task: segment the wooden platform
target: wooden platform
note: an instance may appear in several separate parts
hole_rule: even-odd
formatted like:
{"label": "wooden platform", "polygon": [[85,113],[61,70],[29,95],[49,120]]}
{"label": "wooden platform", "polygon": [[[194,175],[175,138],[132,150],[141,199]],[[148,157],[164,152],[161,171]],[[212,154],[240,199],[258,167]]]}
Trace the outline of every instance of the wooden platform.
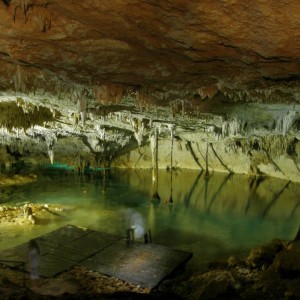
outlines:
{"label": "wooden platform", "polygon": [[[146,244],[138,242],[128,243],[123,237],[109,234],[88,229],[81,228],[71,225],[67,225],[35,239],[41,251],[41,256],[39,268],[39,273],[41,277],[51,277],[63,272],[74,266],[82,266],[94,271],[121,279],[131,283],[152,289],[156,286],[166,277],[171,274],[174,270],[183,265],[192,257],[192,253],[173,249],[155,244]],[[29,273],[28,252],[28,242],[12,248],[0,252],[0,263],[10,266],[19,267],[25,262],[25,270]]]}

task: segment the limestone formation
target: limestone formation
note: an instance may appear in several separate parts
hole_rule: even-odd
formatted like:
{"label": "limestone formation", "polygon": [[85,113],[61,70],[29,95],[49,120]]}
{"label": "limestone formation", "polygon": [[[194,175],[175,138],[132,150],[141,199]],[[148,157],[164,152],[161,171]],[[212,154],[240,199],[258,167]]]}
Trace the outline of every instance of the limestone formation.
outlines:
{"label": "limestone formation", "polygon": [[[300,32],[300,1],[221,1],[215,0],[195,1],[159,1],[145,0],[104,1],[13,0],[0,2],[0,165],[8,167],[15,163],[66,164],[81,172],[90,167],[113,166],[135,168],[152,168],[151,134],[157,127],[157,168],[191,168],[200,170],[273,176],[296,182],[300,182],[300,93],[299,76],[300,68]],[[171,140],[168,135],[173,124],[177,129]]]}

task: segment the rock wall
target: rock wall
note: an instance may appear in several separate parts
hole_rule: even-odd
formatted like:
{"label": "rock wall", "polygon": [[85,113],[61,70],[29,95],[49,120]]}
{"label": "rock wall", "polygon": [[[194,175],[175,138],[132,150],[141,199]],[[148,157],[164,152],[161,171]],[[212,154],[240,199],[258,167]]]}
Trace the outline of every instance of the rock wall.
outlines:
{"label": "rock wall", "polygon": [[[195,135],[194,140],[187,141],[179,140],[174,141],[173,154],[173,168],[181,168],[205,170],[207,160],[209,172],[210,171],[258,175],[264,175],[281,178],[297,182],[300,182],[300,141],[292,136],[285,137],[276,135],[259,138],[252,138],[247,140],[246,138],[234,138],[207,143],[203,141],[203,137]],[[142,147],[135,149],[113,160],[112,166],[127,168],[152,168],[151,147],[147,145]],[[164,169],[170,168],[171,156],[171,143],[170,139],[160,139],[158,145],[158,164],[159,168]]]}
{"label": "rock wall", "polygon": [[0,164],[8,166],[18,162],[41,164],[66,164],[82,171],[88,167],[100,167],[107,166],[133,168],[153,168],[153,136],[157,134],[158,140],[158,167],[162,169],[171,168],[171,157],[173,168],[185,168],[223,172],[272,176],[299,182],[300,174],[300,106],[285,104],[253,104],[228,103],[213,99],[200,102],[204,104],[208,102],[209,110],[190,114],[185,100],[177,100],[178,107],[170,106],[158,107],[154,106],[140,112],[131,105],[136,100],[129,97],[121,106],[103,106],[90,103],[88,107],[77,99],[64,99],[64,106],[62,106],[59,99],[47,94],[42,98],[38,96],[19,94],[12,96],[2,92],[1,96],[0,137]]}

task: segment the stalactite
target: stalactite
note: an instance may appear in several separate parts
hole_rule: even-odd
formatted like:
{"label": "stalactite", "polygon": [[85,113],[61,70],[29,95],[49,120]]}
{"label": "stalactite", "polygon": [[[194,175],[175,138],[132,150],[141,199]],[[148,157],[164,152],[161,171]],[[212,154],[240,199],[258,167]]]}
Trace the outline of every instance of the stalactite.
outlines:
{"label": "stalactite", "polygon": [[202,86],[199,90],[199,94],[203,100],[204,99],[207,97],[210,99],[214,97],[218,92],[219,90],[217,85],[210,85],[208,86]]}
{"label": "stalactite", "polygon": [[24,21],[25,24],[28,23],[38,26],[36,27],[43,32],[50,30],[52,21],[53,15],[52,11],[48,7],[49,2],[44,0],[12,0],[10,4],[13,8],[13,18],[14,22],[19,20]]}
{"label": "stalactite", "polygon": [[25,90],[24,85],[22,73],[20,65],[17,65],[16,72],[13,78],[15,92],[21,91],[22,93]]}
{"label": "stalactite", "polygon": [[156,126],[150,137],[150,144],[152,156],[152,197],[158,200],[160,200],[160,197],[158,193],[158,129]]}
{"label": "stalactite", "polygon": [[54,162],[54,150],[52,149],[48,149],[48,155],[50,159],[51,164],[55,163]]}
{"label": "stalactite", "polygon": [[275,130],[279,131],[284,137],[292,127],[292,126],[294,122],[297,118],[298,117],[296,111],[289,111],[286,116],[282,117],[284,118],[278,118],[280,119],[276,120],[276,126]]}
{"label": "stalactite", "polygon": [[139,110],[143,111],[145,109],[149,109],[154,106],[158,105],[159,102],[160,104],[160,99],[155,95],[155,91],[153,89],[149,88],[144,88],[136,92],[136,106]]}
{"label": "stalactite", "polygon": [[78,114],[79,112],[81,123],[82,121],[82,125],[85,125],[87,110],[87,89],[86,91],[85,89],[78,93],[77,104]]}
{"label": "stalactite", "polygon": [[131,118],[131,124],[133,128],[134,132],[134,136],[137,142],[139,147],[142,145],[144,132],[145,132],[145,123],[139,118]]}
{"label": "stalactite", "polygon": [[45,138],[46,143],[47,147],[48,154],[51,164],[55,163],[54,162],[54,150],[53,148],[57,140],[56,136],[54,135],[46,135]]}
{"label": "stalactite", "polygon": [[235,118],[231,118],[233,119],[223,121],[222,126],[222,136],[223,138],[231,136],[234,136],[240,133],[242,127],[243,127],[241,123],[243,123]]}
{"label": "stalactite", "polygon": [[108,83],[104,83],[106,84],[98,85],[94,85],[93,88],[94,95],[96,99],[96,101],[104,105],[114,104],[118,104],[121,102],[123,97],[125,93],[125,86],[124,86],[120,84]]}
{"label": "stalactite", "polygon": [[171,155],[170,164],[170,196],[168,201],[170,205],[171,204],[173,203],[173,145],[174,141],[175,125],[171,124],[173,125],[168,126],[170,131],[171,141],[171,150],[170,157]]}
{"label": "stalactite", "polygon": [[205,177],[208,178],[209,177],[208,162],[208,140],[206,143],[206,162]]}

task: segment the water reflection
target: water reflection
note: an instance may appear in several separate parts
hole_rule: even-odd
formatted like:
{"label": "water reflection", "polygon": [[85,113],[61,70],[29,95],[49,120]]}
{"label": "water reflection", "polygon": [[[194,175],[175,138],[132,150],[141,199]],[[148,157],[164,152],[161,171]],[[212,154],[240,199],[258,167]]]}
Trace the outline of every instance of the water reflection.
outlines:
{"label": "water reflection", "polygon": [[[292,239],[297,231],[300,214],[300,207],[299,203],[300,185],[277,179],[215,173],[205,176],[205,172],[178,171],[173,173],[173,206],[164,204],[168,197],[170,185],[169,176],[166,172],[160,172],[158,190],[162,200],[158,205],[151,205],[148,210],[148,225],[153,231],[153,238],[154,242],[195,252],[199,264],[214,259],[223,258],[233,253],[244,255],[252,247],[258,244],[265,243],[274,238]],[[150,179],[147,171],[129,171],[124,172],[117,172],[117,178],[137,190],[143,191],[150,196],[151,192],[148,183]],[[197,267],[197,262],[193,260],[192,264]]]}
{"label": "water reflection", "polygon": [[[61,172],[55,171],[40,174],[38,182],[30,185],[8,190],[5,200],[17,205],[22,204],[26,201],[40,203],[75,205],[76,209],[69,217],[53,223],[33,226],[29,228],[2,228],[0,223],[0,248],[13,246],[69,223],[114,234],[124,234],[129,227],[135,226],[138,235],[143,241],[143,233],[150,229],[153,242],[194,252],[194,256],[190,267],[198,267],[210,261],[221,258],[225,258],[233,254],[244,254],[252,247],[258,244],[265,243],[274,238],[293,239],[298,231],[300,215],[300,185],[277,179],[253,177],[229,174],[210,173],[208,177],[202,172],[184,170],[171,172],[163,171],[159,172],[158,192],[162,201],[153,201],[152,194],[152,172],[144,170],[112,170],[104,175],[91,173],[80,176],[68,171]],[[170,190],[173,202],[170,206]],[[1,193],[6,193],[4,188]]]}

